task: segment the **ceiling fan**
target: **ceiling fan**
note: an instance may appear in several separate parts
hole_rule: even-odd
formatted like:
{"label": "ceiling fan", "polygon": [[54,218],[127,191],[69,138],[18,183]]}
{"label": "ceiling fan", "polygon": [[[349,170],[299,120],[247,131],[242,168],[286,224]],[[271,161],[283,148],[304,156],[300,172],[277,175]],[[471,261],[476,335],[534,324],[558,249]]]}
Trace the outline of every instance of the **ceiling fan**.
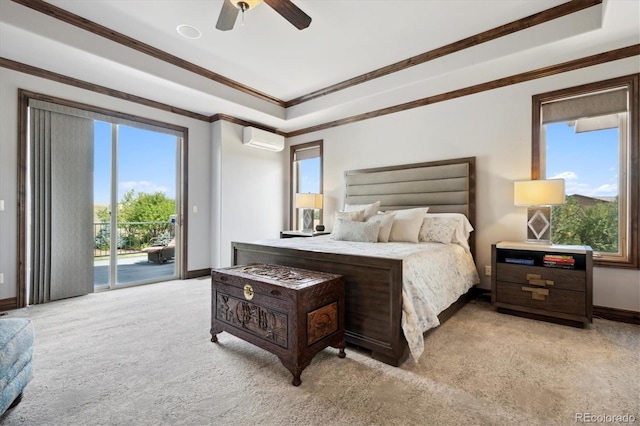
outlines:
{"label": "ceiling fan", "polygon": [[311,18],[289,0],[224,0],[223,4],[216,26],[217,30],[227,31],[232,29],[235,23],[239,10],[243,13],[247,10],[253,8],[263,2],[263,1],[293,25],[300,30],[308,27],[311,22]]}

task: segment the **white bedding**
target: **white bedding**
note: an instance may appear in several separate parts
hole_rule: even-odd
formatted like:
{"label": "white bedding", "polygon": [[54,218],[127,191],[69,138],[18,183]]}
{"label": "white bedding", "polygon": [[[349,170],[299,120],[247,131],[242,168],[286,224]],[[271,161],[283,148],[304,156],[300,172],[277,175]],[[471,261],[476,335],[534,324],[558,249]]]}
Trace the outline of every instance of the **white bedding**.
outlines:
{"label": "white bedding", "polygon": [[403,302],[402,327],[413,359],[417,361],[424,349],[423,332],[439,325],[437,315],[448,307],[475,284],[480,281],[473,258],[467,251],[457,244],[423,243],[369,243],[335,240],[326,235],[310,238],[293,238],[261,240],[254,243],[263,245],[299,249],[308,251],[358,255],[398,259],[403,259]]}

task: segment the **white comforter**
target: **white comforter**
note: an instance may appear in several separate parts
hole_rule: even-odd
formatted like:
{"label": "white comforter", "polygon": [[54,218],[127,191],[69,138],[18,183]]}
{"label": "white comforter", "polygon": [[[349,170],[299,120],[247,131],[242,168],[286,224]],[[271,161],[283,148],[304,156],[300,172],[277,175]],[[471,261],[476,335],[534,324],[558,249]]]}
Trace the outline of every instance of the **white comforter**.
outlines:
{"label": "white comforter", "polygon": [[461,246],[454,244],[445,245],[438,243],[367,243],[335,240],[326,235],[312,238],[289,238],[273,240],[261,240],[254,243],[269,246],[292,248],[310,251],[358,255],[398,259],[403,259],[403,303],[402,326],[413,359],[417,361],[424,349],[423,332],[439,325],[438,314],[448,307],[480,280],[472,256]]}

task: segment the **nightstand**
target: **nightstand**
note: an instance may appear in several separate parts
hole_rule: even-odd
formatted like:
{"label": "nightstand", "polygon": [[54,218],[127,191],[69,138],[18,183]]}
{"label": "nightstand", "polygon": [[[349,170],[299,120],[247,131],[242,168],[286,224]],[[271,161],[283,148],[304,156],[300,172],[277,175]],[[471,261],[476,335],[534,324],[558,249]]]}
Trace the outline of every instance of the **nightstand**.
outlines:
{"label": "nightstand", "polygon": [[492,304],[497,307],[499,312],[579,327],[592,322],[592,249],[588,246],[546,245],[520,242],[500,242],[492,245]]}
{"label": "nightstand", "polygon": [[323,231],[319,232],[320,231],[308,232],[310,233],[299,231],[292,230],[288,231],[281,231],[280,234],[280,238],[284,238],[305,237],[313,237],[330,234],[331,233],[327,231]]}

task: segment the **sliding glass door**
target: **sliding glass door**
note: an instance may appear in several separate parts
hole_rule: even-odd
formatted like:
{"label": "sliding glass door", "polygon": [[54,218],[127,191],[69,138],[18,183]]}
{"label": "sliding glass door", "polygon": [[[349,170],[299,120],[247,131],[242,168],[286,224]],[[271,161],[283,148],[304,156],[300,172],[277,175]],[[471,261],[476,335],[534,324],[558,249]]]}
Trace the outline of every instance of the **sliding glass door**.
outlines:
{"label": "sliding glass door", "polygon": [[25,189],[20,195],[20,231],[18,245],[21,268],[19,278],[19,305],[47,303],[54,300],[84,295],[99,290],[177,279],[185,273],[181,264],[183,225],[180,215],[182,208],[181,194],[186,194],[185,163],[187,149],[186,128],[48,96],[19,90],[21,119],[25,137],[20,142],[20,166],[19,185]]}
{"label": "sliding glass door", "polygon": [[119,124],[95,121],[94,130],[94,285],[96,290],[100,290],[178,278],[180,241],[178,214],[179,198],[179,162],[180,138],[175,135]]}

